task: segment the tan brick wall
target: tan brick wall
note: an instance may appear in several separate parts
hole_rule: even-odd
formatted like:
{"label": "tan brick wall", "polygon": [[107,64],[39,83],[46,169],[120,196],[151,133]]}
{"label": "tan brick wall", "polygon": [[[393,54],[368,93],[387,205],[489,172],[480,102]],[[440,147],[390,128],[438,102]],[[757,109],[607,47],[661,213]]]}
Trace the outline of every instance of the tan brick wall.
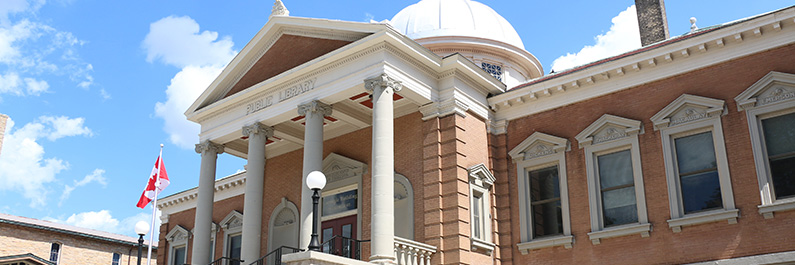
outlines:
{"label": "tan brick wall", "polygon": [[[59,265],[111,264],[114,252],[121,254],[120,264],[135,264],[137,260],[137,246],[122,244],[44,230],[3,223],[0,227],[0,256],[17,255],[31,253],[41,258],[49,260],[52,243],[61,243]],[[146,249],[143,249],[143,256],[146,257]],[[152,254],[156,254],[155,249]],[[154,265],[156,260],[152,260]]]}
{"label": "tan brick wall", "polygon": [[[640,263],[685,263],[795,250],[795,245],[789,243],[795,235],[792,225],[795,221],[795,212],[777,212],[774,219],[765,220],[757,211],[757,206],[761,203],[745,112],[738,112],[736,102],[732,99],[770,71],[794,73],[795,45],[789,45],[655,82],[515,120],[510,121],[507,135],[492,137],[497,143],[506,136],[507,148],[491,147],[496,152],[506,152],[537,131],[569,139],[572,143],[572,150],[566,153],[571,224],[575,242],[572,249],[557,247],[531,251],[526,255],[521,255],[515,245],[520,241],[519,226],[519,210],[511,207],[519,202],[516,186],[516,165],[509,161],[507,171],[502,168],[504,153],[493,156],[498,182],[509,184],[510,201],[505,203],[505,191],[498,187],[498,210],[502,225],[507,222],[505,212],[510,212],[510,227],[505,227],[509,232],[501,242],[510,241],[511,245],[500,245],[503,251],[512,250],[511,254],[503,253],[504,257],[511,257],[514,264],[583,264],[601,261],[613,264]],[[737,224],[718,222],[686,227],[679,233],[673,233],[666,222],[670,217],[667,186],[664,167],[660,133],[654,130],[649,118],[684,93],[724,100],[729,113],[721,118],[735,203],[741,214]],[[645,131],[639,138],[642,166],[649,220],[653,227],[650,237],[628,236],[602,240],[600,245],[593,246],[588,239],[590,228],[588,195],[584,152],[573,137],[604,114],[610,114],[642,121]]]}

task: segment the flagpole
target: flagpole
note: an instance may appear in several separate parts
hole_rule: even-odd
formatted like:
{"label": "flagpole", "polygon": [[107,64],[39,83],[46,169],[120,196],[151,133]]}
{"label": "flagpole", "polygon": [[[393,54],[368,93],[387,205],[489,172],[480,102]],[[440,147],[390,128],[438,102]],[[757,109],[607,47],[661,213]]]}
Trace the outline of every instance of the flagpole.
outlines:
{"label": "flagpole", "polygon": [[157,199],[159,192],[160,177],[161,167],[164,164],[162,160],[162,156],[163,144],[160,144],[161,150],[160,148],[160,153],[158,158],[157,171],[157,176],[155,182],[154,199],[152,203],[152,215],[150,229],[150,238],[148,246],[147,261],[147,265],[150,265],[151,259],[152,245],[153,243],[155,221],[157,208],[156,207]]}

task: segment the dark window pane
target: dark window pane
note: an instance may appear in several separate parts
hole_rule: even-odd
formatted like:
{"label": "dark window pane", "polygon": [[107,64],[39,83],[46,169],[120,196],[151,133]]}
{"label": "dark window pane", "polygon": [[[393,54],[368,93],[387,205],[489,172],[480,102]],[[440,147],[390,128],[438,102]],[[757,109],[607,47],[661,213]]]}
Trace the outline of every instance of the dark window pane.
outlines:
{"label": "dark window pane", "polygon": [[[241,257],[241,253],[242,237],[241,235],[237,235],[235,236],[231,236],[230,238],[229,251],[229,256],[230,258],[239,260]],[[231,264],[229,265],[238,265],[241,263],[238,261],[233,261],[229,263]]]}
{"label": "dark window pane", "polygon": [[173,261],[173,265],[181,265],[185,264],[185,259],[186,249],[185,247],[181,247],[179,248],[175,248],[173,253],[174,253]]}
{"label": "dark window pane", "polygon": [[121,255],[118,253],[113,253],[112,264],[113,265],[119,265],[120,259],[121,259]]}
{"label": "dark window pane", "polygon": [[[325,228],[324,230],[323,228],[322,234],[321,243],[325,242],[329,240],[333,237],[333,228]],[[328,244],[323,244],[322,247],[322,252],[329,253],[330,253],[330,245]]]}
{"label": "dark window pane", "polygon": [[50,261],[57,263],[59,255],[60,248],[60,244],[54,243],[51,246],[51,250]]}
{"label": "dark window pane", "polygon": [[602,189],[620,186],[634,183],[631,155],[630,149],[609,154],[597,156],[600,181],[600,185]]}
{"label": "dark window pane", "polygon": [[676,155],[678,168],[680,175],[685,175],[717,167],[712,136],[712,132],[706,132],[675,139]]}
{"label": "dark window pane", "polygon": [[771,171],[775,194],[777,199],[795,196],[795,156],[776,160],[770,162]]}
{"label": "dark window pane", "polygon": [[559,234],[563,234],[562,212],[560,199],[555,201],[532,206],[533,218],[533,238]]}
{"label": "dark window pane", "polygon": [[763,120],[762,123],[765,142],[767,148],[768,158],[774,189],[776,199],[785,198],[795,196],[795,113],[792,113]]}
{"label": "dark window pane", "polygon": [[795,113],[784,115],[762,120],[764,135],[766,142],[767,152],[769,156],[775,156],[795,152]]}
{"label": "dark window pane", "polygon": [[553,198],[559,198],[560,194],[558,174],[558,167],[556,166],[546,168],[532,171],[529,172],[530,179],[531,201],[538,201]]}
{"label": "dark window pane", "polygon": [[602,192],[603,208],[604,226],[618,225],[637,222],[637,210],[635,196],[635,190],[634,186],[611,190]]}
{"label": "dark window pane", "polygon": [[482,239],[481,234],[481,211],[482,195],[478,194],[477,194],[473,196],[473,203],[472,207],[473,211],[473,218],[472,222],[473,222],[474,237],[477,238]]}
{"label": "dark window pane", "polygon": [[563,232],[559,182],[558,167],[554,166],[537,170],[529,171],[531,196],[531,207],[533,227],[533,238],[551,235],[562,234]]}
{"label": "dark window pane", "polygon": [[719,179],[717,170],[698,174],[686,176],[682,176],[680,180],[684,211],[686,214],[699,211],[723,207]]}

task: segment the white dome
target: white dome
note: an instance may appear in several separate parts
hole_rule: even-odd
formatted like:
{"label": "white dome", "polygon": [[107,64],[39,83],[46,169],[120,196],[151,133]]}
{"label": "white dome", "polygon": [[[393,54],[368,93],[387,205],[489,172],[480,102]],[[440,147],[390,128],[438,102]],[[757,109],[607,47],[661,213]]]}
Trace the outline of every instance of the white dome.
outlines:
{"label": "white dome", "polygon": [[509,22],[491,8],[479,2],[468,0],[423,0],[403,9],[391,19],[391,24],[400,32],[415,40],[429,37],[450,36],[457,36],[481,38],[499,41],[524,49],[523,43],[518,34]]}

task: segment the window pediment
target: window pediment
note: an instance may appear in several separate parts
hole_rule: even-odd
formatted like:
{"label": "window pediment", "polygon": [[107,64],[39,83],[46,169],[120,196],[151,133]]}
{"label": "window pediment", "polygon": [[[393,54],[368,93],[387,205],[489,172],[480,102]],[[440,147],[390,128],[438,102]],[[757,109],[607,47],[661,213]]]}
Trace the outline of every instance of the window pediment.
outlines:
{"label": "window pediment", "polygon": [[725,105],[723,100],[715,99],[687,94],[683,94],[651,118],[655,131],[663,128],[676,126],[700,120],[719,117],[719,115],[725,112]]}
{"label": "window pediment", "polygon": [[784,73],[772,71],[734,98],[738,105],[738,111],[747,110],[753,108],[786,101],[795,101],[795,74]]}
{"label": "window pediment", "polygon": [[178,225],[172,229],[167,233],[166,238],[166,239],[169,243],[174,244],[180,242],[186,242],[189,237],[190,234],[188,230],[184,227],[180,225]]}
{"label": "window pediment", "polygon": [[566,139],[539,132],[535,132],[509,152],[509,155],[516,161],[527,160],[549,155],[563,152],[569,149],[568,140]]}
{"label": "window pediment", "polygon": [[235,210],[234,210],[228,214],[220,223],[221,227],[222,227],[226,230],[228,230],[236,228],[241,228],[243,223],[243,214]]}
{"label": "window pediment", "polygon": [[496,179],[490,171],[485,165],[481,163],[471,167],[468,169],[469,173],[469,178],[470,182],[486,189],[490,188],[494,183]]}
{"label": "window pediment", "polygon": [[367,173],[367,165],[361,162],[335,153],[331,153],[323,160],[322,171],[326,176],[328,184],[329,183],[353,177],[360,177]]}
{"label": "window pediment", "polygon": [[602,143],[624,138],[642,133],[642,123],[639,121],[630,119],[608,114],[605,114],[587,127],[574,138],[577,139],[580,148],[589,145]]}

